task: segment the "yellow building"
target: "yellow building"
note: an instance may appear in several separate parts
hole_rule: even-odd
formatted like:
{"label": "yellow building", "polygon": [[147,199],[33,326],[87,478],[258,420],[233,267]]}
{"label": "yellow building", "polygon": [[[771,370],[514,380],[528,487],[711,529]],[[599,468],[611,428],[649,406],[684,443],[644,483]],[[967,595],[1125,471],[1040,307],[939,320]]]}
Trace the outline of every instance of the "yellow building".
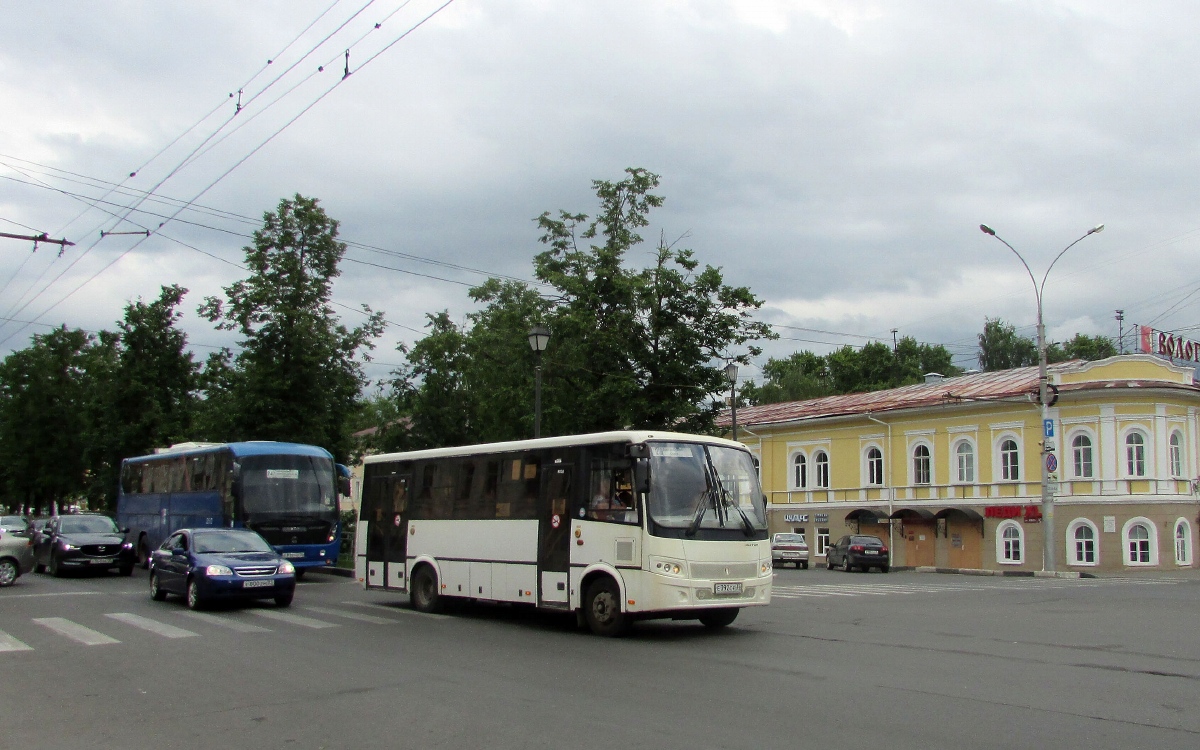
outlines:
{"label": "yellow building", "polygon": [[1038,370],[1034,367],[945,378],[930,374],[925,383],[877,392],[845,395],[737,409],[738,437],[758,456],[772,530],[804,533],[818,565],[827,545],[845,534],[870,534],[890,544],[893,565],[1028,571],[1043,569],[1041,486],[1044,440],[1053,453],[1051,482],[1055,482],[1054,539],[1058,569],[1084,572],[1192,568],[1200,504],[1196,495],[1200,465],[1200,393],[1191,370],[1148,355],[1126,355],[1095,362],[1068,362],[1050,366],[1049,377],[1059,396],[1049,411],[1053,437],[1046,437],[1037,398]]}

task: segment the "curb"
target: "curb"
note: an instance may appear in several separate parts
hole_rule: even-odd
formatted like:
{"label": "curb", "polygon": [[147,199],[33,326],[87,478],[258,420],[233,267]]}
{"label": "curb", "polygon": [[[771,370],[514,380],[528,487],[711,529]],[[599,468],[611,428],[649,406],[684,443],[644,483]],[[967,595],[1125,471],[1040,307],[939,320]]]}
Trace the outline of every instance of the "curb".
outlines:
{"label": "curb", "polygon": [[1096,578],[1095,574],[1076,571],[1055,571],[998,570],[951,568],[944,568],[929,566],[918,566],[912,569],[919,573],[930,573],[981,576],[1016,577],[1061,578],[1065,579]]}

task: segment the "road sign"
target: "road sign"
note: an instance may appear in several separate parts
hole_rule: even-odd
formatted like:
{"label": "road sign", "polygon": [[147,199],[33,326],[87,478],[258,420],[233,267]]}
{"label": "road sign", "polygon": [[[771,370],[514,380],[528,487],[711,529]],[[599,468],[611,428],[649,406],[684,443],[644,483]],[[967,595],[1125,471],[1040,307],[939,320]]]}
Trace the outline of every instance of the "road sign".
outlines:
{"label": "road sign", "polygon": [[1052,473],[1057,471],[1058,465],[1058,460],[1056,454],[1052,453],[1047,453],[1045,459],[1047,471]]}
{"label": "road sign", "polygon": [[1043,421],[1044,427],[1044,437],[1049,438],[1054,437],[1054,421],[1051,419],[1047,419]]}

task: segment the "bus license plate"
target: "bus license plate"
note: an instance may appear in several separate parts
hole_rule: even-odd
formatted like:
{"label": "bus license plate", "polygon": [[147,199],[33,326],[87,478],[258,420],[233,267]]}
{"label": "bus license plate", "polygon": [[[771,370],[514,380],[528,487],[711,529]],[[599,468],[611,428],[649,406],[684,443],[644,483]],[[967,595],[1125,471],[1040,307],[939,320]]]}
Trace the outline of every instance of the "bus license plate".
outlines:
{"label": "bus license plate", "polygon": [[90,561],[91,564],[103,564],[110,565],[115,562],[115,558],[97,558]]}
{"label": "bus license plate", "polygon": [[714,595],[734,595],[742,593],[742,583],[738,582],[739,583],[714,583]]}
{"label": "bus license plate", "polygon": [[256,580],[254,581],[245,581],[243,584],[243,588],[257,588],[270,587],[274,585],[274,581],[270,580]]}
{"label": "bus license plate", "polygon": [[281,555],[286,559],[302,559],[306,556],[304,552],[286,552]]}

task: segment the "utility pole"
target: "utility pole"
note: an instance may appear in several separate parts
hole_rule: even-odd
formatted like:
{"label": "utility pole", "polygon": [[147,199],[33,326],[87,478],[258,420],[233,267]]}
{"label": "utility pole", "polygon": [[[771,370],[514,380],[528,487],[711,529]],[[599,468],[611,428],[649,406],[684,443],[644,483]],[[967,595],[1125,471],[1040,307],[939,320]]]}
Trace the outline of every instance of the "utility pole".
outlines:
{"label": "utility pole", "polygon": [[1124,312],[1122,309],[1117,309],[1115,317],[1119,326],[1118,348],[1119,354],[1124,354],[1123,324]]}

